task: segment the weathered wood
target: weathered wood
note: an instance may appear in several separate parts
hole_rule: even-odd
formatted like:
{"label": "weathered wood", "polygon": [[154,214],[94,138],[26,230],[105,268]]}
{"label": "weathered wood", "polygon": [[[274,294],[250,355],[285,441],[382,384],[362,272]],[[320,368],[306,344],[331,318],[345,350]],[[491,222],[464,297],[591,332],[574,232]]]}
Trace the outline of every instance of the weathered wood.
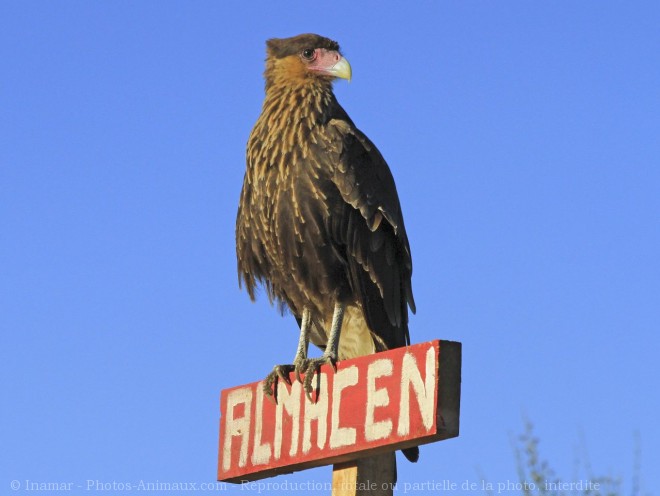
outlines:
{"label": "weathered wood", "polygon": [[311,402],[292,373],[290,386],[281,381],[278,385],[276,406],[264,397],[261,382],[229,389],[222,392],[218,473],[218,480],[239,483],[329,464],[339,464],[366,457],[370,458],[397,450],[457,436],[459,431],[461,343],[438,340],[339,362],[335,373],[330,366],[323,366],[318,377],[319,395]]}
{"label": "weathered wood", "polygon": [[380,455],[364,458],[334,465],[332,483],[332,496],[392,496],[394,487],[397,479],[396,458],[394,452],[388,452]]}

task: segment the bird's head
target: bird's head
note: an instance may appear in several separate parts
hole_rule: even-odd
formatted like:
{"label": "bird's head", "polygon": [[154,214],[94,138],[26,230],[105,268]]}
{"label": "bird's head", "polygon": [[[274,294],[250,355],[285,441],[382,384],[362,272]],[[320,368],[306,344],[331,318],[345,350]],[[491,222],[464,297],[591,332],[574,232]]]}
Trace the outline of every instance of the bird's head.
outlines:
{"label": "bird's head", "polygon": [[351,67],[347,60],[340,53],[338,43],[327,38],[313,34],[303,34],[290,38],[267,40],[266,80],[272,82],[280,80],[284,83],[324,81],[329,82],[336,78],[351,79]]}

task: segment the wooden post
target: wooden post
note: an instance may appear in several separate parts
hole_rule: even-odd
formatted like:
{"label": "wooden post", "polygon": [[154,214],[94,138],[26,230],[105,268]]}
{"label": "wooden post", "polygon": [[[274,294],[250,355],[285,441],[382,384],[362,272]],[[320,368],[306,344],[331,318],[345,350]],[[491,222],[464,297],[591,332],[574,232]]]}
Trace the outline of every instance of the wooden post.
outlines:
{"label": "wooden post", "polygon": [[395,452],[388,452],[383,454],[333,465],[332,496],[392,496],[397,477]]}

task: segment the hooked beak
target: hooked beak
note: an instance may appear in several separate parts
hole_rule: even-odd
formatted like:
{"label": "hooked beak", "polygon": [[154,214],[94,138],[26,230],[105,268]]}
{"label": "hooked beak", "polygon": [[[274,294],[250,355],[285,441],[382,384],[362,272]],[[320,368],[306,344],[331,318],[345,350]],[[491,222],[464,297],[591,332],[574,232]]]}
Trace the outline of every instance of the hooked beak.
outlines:
{"label": "hooked beak", "polygon": [[351,67],[347,59],[342,56],[340,56],[339,60],[331,67],[325,70],[327,73],[335,77],[345,79],[350,82],[352,74]]}

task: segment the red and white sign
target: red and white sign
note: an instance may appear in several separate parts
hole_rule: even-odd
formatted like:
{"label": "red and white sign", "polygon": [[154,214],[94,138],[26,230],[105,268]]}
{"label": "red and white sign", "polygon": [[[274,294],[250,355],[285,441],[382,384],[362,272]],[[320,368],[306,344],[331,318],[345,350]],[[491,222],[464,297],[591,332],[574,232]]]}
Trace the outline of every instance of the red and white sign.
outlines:
{"label": "red and white sign", "polygon": [[218,471],[218,480],[232,482],[251,481],[283,473],[339,462],[458,436],[460,389],[461,343],[436,340],[353,359],[338,362],[336,372],[329,366],[322,366],[320,374],[320,393],[314,403],[307,398],[301,385],[291,373],[292,386],[278,380],[277,405],[265,398],[261,382],[222,390]]}

